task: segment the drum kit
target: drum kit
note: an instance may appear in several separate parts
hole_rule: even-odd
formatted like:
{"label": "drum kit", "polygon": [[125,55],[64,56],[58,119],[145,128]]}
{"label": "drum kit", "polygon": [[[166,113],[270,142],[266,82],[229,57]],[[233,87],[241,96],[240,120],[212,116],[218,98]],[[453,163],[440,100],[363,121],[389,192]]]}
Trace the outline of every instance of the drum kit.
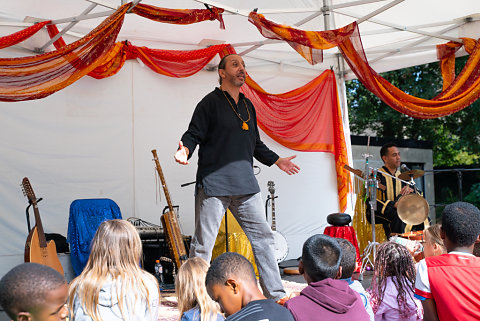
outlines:
{"label": "drum kit", "polygon": [[[417,225],[422,223],[427,219],[429,212],[429,206],[427,202],[419,193],[414,180],[424,175],[424,171],[417,169],[410,170],[404,164],[401,167],[402,172],[398,177],[382,172],[382,175],[386,175],[391,177],[395,180],[399,180],[405,184],[413,188],[413,193],[401,196],[396,200],[397,204],[397,213],[400,219],[405,223],[409,225]],[[377,189],[385,190],[387,188],[379,182],[378,172],[378,168],[369,167],[369,159],[372,155],[368,154],[369,142],[367,145],[367,153],[363,155],[365,159],[365,171],[354,169],[345,164],[344,168],[354,174],[361,180],[365,182],[365,190],[371,201],[369,201],[371,212],[372,239],[364,250],[360,273],[362,276],[367,264],[374,265],[370,258],[371,253],[375,261],[376,247],[379,243],[375,239],[375,212],[377,208]]]}
{"label": "drum kit", "polygon": [[[391,177],[394,179],[399,180],[415,189],[413,193],[401,196],[397,199],[397,212],[400,219],[405,223],[411,225],[417,225],[422,223],[427,219],[429,211],[429,206],[425,198],[418,194],[418,191],[414,179],[421,178],[424,174],[424,170],[415,169],[413,170],[408,170],[401,173],[398,177],[382,172],[382,175],[386,175]],[[365,179],[362,170],[354,169],[345,164],[344,168],[350,171],[366,182],[366,186],[369,187],[373,186],[384,191],[386,187],[378,181],[378,177],[376,174],[379,170],[370,168],[374,174],[371,174],[369,178]],[[375,175],[376,182],[368,182],[368,180],[373,178]],[[371,195],[377,195],[375,193],[370,193]],[[373,198],[376,202],[376,196]]]}

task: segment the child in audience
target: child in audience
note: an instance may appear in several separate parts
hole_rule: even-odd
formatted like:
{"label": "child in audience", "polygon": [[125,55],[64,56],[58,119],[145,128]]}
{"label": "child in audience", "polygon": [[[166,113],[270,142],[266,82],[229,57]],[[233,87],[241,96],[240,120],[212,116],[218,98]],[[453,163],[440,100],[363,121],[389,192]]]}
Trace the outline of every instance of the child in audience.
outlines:
{"label": "child in audience", "polygon": [[371,288],[371,302],[376,321],[385,320],[391,321],[395,320],[410,321],[422,320],[419,308],[420,305],[414,297],[415,265],[412,257],[406,247],[395,242],[389,241],[379,245],[377,249]]}
{"label": "child in audience", "polygon": [[447,253],[447,251],[440,234],[440,230],[441,224],[434,224],[427,228],[424,233],[424,240],[425,238],[424,247],[424,256],[427,257],[436,256]]}
{"label": "child in audience", "polygon": [[480,259],[472,254],[475,243],[480,241],[480,210],[473,205],[465,202],[456,202],[446,206],[442,214],[441,236],[448,253],[439,256],[427,257],[419,263],[415,286],[415,296],[421,300],[424,310],[424,320],[480,320]]}
{"label": "child in audience", "polygon": [[350,288],[347,282],[338,280],[342,274],[342,269],[340,265],[342,256],[341,249],[337,241],[333,238],[327,235],[318,234],[312,236],[304,242],[302,253],[302,259],[299,263],[299,270],[303,275],[308,284],[306,288],[301,291],[300,295],[290,299],[285,303],[285,307],[291,311],[296,321],[329,320],[341,321],[343,320],[354,321],[370,320],[359,294]]}
{"label": "child in audience", "polygon": [[0,281],[0,304],[4,310],[13,321],[51,321],[66,320],[68,313],[67,305],[68,287],[64,277],[55,270],[47,266],[34,263],[25,263],[12,268]]}
{"label": "child in audience", "polygon": [[342,258],[340,264],[342,270],[342,274],[340,279],[347,282],[350,288],[358,292],[363,302],[364,306],[366,310],[369,315],[371,321],[375,320],[372,308],[369,301],[369,297],[366,291],[363,286],[360,282],[356,280],[352,280],[352,276],[355,270],[356,266],[356,250],[352,243],[346,239],[340,238],[335,239],[339,244],[341,248],[342,252]]}
{"label": "child in audience", "polygon": [[225,319],[219,312],[219,308],[215,302],[210,298],[206,290],[205,283],[205,277],[209,267],[208,263],[203,259],[199,257],[195,257],[189,259],[181,265],[175,280],[175,286],[178,303],[178,308],[180,312],[180,321],[221,321]]}
{"label": "child in audience", "polygon": [[72,320],[79,321],[107,321],[122,320],[137,321],[144,320],[157,321],[159,298],[160,297],[158,283],[154,276],[141,269],[139,265],[142,254],[142,244],[135,227],[127,221],[121,220],[111,220],[101,223],[91,243],[91,252],[86,265],[82,273],[71,282],[69,289],[69,303],[73,312]]}
{"label": "child in audience", "polygon": [[217,302],[227,318],[226,321],[288,321],[293,321],[293,318],[289,311],[274,301],[265,297],[259,289],[252,264],[244,257],[239,254],[232,252],[227,252],[217,257],[212,263],[207,273],[205,282],[208,293],[213,300]]}

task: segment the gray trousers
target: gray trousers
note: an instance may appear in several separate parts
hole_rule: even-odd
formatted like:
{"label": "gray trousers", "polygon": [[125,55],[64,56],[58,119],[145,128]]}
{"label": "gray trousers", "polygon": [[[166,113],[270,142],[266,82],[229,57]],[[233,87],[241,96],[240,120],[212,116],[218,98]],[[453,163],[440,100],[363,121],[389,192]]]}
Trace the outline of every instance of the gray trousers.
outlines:
{"label": "gray trousers", "polygon": [[272,299],[277,300],[286,296],[281,280],[278,266],[274,256],[274,243],[272,231],[265,218],[263,211],[263,203],[260,193],[236,196],[225,196],[215,197],[206,195],[202,188],[198,188],[195,200],[195,233],[192,240],[190,250],[190,257],[200,257],[210,262],[214,245],[223,216],[228,207],[244,231],[251,244],[259,274],[261,287],[265,296]]}

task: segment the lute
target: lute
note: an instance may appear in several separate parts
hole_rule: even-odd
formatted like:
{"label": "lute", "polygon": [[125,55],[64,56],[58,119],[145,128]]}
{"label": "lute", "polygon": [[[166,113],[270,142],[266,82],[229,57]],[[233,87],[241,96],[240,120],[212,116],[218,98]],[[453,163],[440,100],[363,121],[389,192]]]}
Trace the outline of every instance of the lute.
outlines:
{"label": "lute", "polygon": [[27,177],[23,178],[21,186],[24,194],[28,199],[30,204],[33,206],[35,219],[35,227],[30,231],[26,241],[25,247],[24,260],[26,262],[31,262],[46,265],[56,270],[64,276],[64,271],[57,254],[55,242],[51,240],[47,242],[46,239],[43,228],[38,207],[37,200],[32,187]]}
{"label": "lute", "polygon": [[286,238],[281,233],[276,230],[275,204],[275,195],[274,197],[275,189],[275,185],[273,181],[268,181],[267,185],[271,196],[272,218],[272,223],[271,228],[273,232],[274,239],[275,253],[275,258],[278,263],[284,261],[288,254],[289,249],[288,248],[288,244]]}
{"label": "lute", "polygon": [[156,150],[152,150],[157,171],[159,175],[165,195],[167,203],[169,210],[167,213],[162,214],[161,219],[162,224],[171,253],[178,269],[188,258],[184,243],[183,238],[177,216],[174,210],[173,206],[162,169],[159,162]]}

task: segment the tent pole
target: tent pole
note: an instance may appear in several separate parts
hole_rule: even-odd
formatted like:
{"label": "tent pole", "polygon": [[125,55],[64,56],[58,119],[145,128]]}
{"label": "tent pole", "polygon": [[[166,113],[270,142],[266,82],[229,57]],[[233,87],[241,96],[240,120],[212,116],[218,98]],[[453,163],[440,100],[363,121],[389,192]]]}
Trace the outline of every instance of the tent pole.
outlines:
{"label": "tent pole", "polygon": [[117,10],[107,10],[109,11],[105,11],[91,14],[83,15],[76,16],[68,18],[53,20],[52,20],[51,24],[60,24],[75,21],[79,21],[84,20],[91,19],[108,16],[114,13]]}
{"label": "tent pole", "polygon": [[404,1],[405,0],[396,0],[380,8],[361,18],[357,20],[357,24],[359,24],[383,12],[400,3]]}
{"label": "tent pole", "polygon": [[[119,6],[112,4],[109,2],[102,0],[86,0],[86,1],[100,5],[104,7],[116,10]],[[122,5],[127,2],[124,0],[122,0]]]}
{"label": "tent pole", "polygon": [[[370,17],[368,21],[374,23],[382,25],[396,29],[402,31],[406,31],[423,35],[442,39],[450,41],[461,42],[462,42],[462,40],[458,38],[442,35],[441,35],[437,33],[428,32],[410,27],[404,26],[399,25],[391,23],[376,19],[372,19]],[[335,13],[343,15],[352,17],[358,19],[362,19],[357,15],[351,14],[352,13],[347,13],[340,11],[335,11]]]}
{"label": "tent pole", "polygon": [[[45,49],[56,41],[61,37],[69,30],[79,22],[80,21],[72,21],[56,35],[52,38],[45,44],[41,47],[35,49],[35,52],[42,53],[46,50]],[[92,3],[87,9],[80,14],[80,16],[82,16],[86,15],[94,9],[97,5],[98,4]]]}
{"label": "tent pole", "polygon": [[[394,55],[401,51],[403,49],[414,47],[419,44],[421,44],[430,38],[425,36],[414,42],[410,44],[401,47],[395,50],[391,50],[388,52],[384,54],[369,61],[370,65],[386,57]],[[440,33],[448,32],[449,31],[457,28],[463,25],[463,22],[462,24],[458,24],[453,26],[451,26],[440,31]]]}
{"label": "tent pole", "polygon": [[328,5],[328,0],[323,0],[323,5],[322,9],[324,20],[324,30],[330,30],[330,9]]}

